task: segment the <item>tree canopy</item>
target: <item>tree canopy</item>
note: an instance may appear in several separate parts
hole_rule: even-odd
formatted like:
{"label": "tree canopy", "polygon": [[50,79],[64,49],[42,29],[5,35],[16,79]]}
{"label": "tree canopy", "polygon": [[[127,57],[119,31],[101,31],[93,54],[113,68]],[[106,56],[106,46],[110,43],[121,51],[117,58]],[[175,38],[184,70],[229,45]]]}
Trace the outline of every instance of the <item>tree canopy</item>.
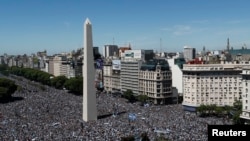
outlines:
{"label": "tree canopy", "polygon": [[0,78],[0,99],[10,98],[13,93],[17,90],[17,86],[14,81],[4,78]]}

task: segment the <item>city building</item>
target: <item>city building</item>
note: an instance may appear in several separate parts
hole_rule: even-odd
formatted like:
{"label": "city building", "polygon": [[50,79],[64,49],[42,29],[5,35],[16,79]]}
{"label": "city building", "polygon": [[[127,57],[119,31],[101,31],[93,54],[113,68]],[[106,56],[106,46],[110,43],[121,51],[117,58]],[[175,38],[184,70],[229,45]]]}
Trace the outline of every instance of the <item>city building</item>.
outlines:
{"label": "city building", "polygon": [[172,94],[172,78],[171,71],[170,69],[167,61],[163,59],[153,59],[155,60],[151,60],[147,61],[141,65],[138,75],[139,75],[138,80],[139,78],[139,95],[147,95],[151,101],[155,104],[164,104],[171,103],[173,95]]}
{"label": "city building", "polygon": [[195,58],[196,56],[196,50],[197,49],[193,48],[187,46],[184,46],[183,54],[185,59],[188,61],[189,61]]}
{"label": "city building", "polygon": [[170,58],[172,59],[167,59],[168,63],[170,67],[170,69],[172,73],[172,85],[173,89],[177,90],[175,91],[173,90],[174,95],[178,95],[181,96],[183,95],[183,89],[182,85],[179,85],[183,83],[182,80],[183,82],[183,74],[182,69],[183,65],[185,62],[186,61],[182,58]]}
{"label": "city building", "polygon": [[124,54],[125,50],[131,50],[130,44],[129,47],[120,47],[119,50],[119,57],[124,57]]}
{"label": "city building", "polygon": [[118,56],[119,54],[119,50],[117,45],[105,45],[103,49],[103,55],[105,58],[114,56]]}
{"label": "city building", "polygon": [[139,85],[138,87],[139,81],[138,75],[142,62],[141,60],[121,60],[121,69],[120,73],[121,83],[121,90],[122,92],[126,92],[128,90],[132,90],[132,91],[134,95],[138,95],[139,93]]}
{"label": "city building", "polygon": [[120,73],[121,85],[121,91],[124,92],[128,90],[132,90],[134,95],[139,95],[139,86],[138,74],[142,64],[145,60],[145,54],[144,50],[125,50],[124,55],[125,56],[121,58],[121,69]]}
{"label": "city building", "polygon": [[112,84],[112,61],[111,59],[107,59],[104,61],[103,70],[103,78],[104,90],[108,92],[109,93],[113,92],[112,91],[112,87],[113,89]]}
{"label": "city building", "polygon": [[67,64],[68,64],[66,56],[56,55],[58,56],[54,56],[53,61],[53,74],[54,76],[58,76],[62,75],[67,76]]}
{"label": "city building", "polygon": [[234,100],[241,100],[242,94],[242,83],[241,76],[242,68],[245,64],[223,63],[225,64],[184,64],[183,67],[183,103],[182,103],[184,110],[195,111],[197,106],[198,107],[201,105],[209,105],[214,104],[218,106],[233,106]]}
{"label": "city building", "polygon": [[243,66],[242,75],[242,114],[240,116],[241,118],[249,121],[250,119],[250,97],[249,93],[250,89],[250,66],[245,66],[244,68]]}

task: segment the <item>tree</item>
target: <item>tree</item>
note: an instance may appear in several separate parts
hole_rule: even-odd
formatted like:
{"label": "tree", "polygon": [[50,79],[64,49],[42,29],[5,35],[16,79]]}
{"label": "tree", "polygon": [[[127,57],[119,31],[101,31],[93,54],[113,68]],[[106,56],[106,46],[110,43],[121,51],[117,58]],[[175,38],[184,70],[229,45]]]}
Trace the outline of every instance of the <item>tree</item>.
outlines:
{"label": "tree", "polygon": [[133,91],[129,89],[128,88],[124,94],[124,96],[127,100],[128,99],[129,102],[134,102],[135,100],[135,96],[133,95]]}
{"label": "tree", "polygon": [[200,116],[202,116],[206,115],[207,111],[207,106],[203,104],[202,104],[198,107],[197,107],[196,111],[198,112]]}
{"label": "tree", "polygon": [[137,100],[141,102],[142,105],[146,103],[148,99],[148,96],[146,95],[139,95],[137,98]]}
{"label": "tree", "polygon": [[9,75],[8,70],[8,66],[5,64],[0,64],[0,73],[7,76]]}
{"label": "tree", "polygon": [[13,93],[17,90],[17,86],[14,81],[4,78],[0,78],[0,98],[4,99],[6,98],[10,98]]}
{"label": "tree", "polygon": [[232,110],[233,118],[232,116],[233,120],[233,123],[236,124],[243,124],[244,123],[240,117],[240,115],[242,112],[242,102],[240,100],[236,100],[233,104],[233,112]]}
{"label": "tree", "polygon": [[64,85],[66,89],[73,93],[78,95],[82,94],[83,90],[83,78],[81,77],[74,77],[76,78],[71,78],[67,80],[66,81]]}
{"label": "tree", "polygon": [[63,89],[65,83],[68,79],[66,76],[62,75],[63,76],[58,76],[53,78],[52,80],[51,78],[51,85],[55,87],[57,89]]}
{"label": "tree", "polygon": [[216,107],[215,109],[215,113],[217,116],[221,116],[223,113],[223,108],[221,107]]}

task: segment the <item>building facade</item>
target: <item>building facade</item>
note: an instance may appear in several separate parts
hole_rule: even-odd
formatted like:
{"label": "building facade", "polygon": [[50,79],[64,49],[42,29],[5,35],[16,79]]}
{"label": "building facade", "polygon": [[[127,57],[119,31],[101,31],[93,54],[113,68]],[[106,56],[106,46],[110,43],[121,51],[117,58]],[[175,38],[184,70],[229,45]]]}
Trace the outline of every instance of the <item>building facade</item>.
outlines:
{"label": "building facade", "polygon": [[139,73],[139,78],[138,76],[139,82],[139,95],[147,95],[151,101],[155,104],[166,104],[171,102],[172,100],[172,77],[170,69],[168,64],[167,61],[158,59],[153,59],[155,60],[150,60],[145,63],[142,64]]}
{"label": "building facade", "polygon": [[105,45],[103,49],[103,55],[105,58],[115,56],[119,56],[119,49],[117,45]]}
{"label": "building facade", "polygon": [[240,117],[247,120],[250,120],[250,98],[249,94],[250,88],[250,66],[245,66],[247,67],[243,67],[242,74],[242,115],[241,113]]}
{"label": "building facade", "polygon": [[121,60],[121,69],[120,73],[121,83],[121,90],[122,92],[126,92],[128,90],[132,90],[134,95],[138,95],[139,93],[139,88],[138,84],[139,80],[138,75],[142,62],[141,60]]}
{"label": "building facade", "polygon": [[198,107],[203,104],[208,105],[214,104],[218,106],[233,106],[234,100],[241,100],[242,92],[242,84],[241,75],[243,64],[184,64],[183,71],[183,103],[182,103],[184,110],[195,111],[197,106]]}
{"label": "building facade", "polygon": [[188,61],[189,61],[195,58],[196,56],[196,49],[194,48],[189,47],[185,46],[183,52],[184,58]]}

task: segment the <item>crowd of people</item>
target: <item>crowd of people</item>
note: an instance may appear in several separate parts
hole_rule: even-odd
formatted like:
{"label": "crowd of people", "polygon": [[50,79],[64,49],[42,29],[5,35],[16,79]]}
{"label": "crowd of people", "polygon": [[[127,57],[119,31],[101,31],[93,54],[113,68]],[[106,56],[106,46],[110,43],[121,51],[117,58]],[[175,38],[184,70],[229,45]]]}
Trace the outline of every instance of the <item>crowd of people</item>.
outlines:
{"label": "crowd of people", "polygon": [[[115,97],[109,94],[105,93],[98,94],[97,99],[97,104],[98,120],[86,122],[82,120],[83,101],[81,96],[71,94],[64,90],[59,90],[45,85],[45,89],[40,89],[36,83],[23,78],[21,79],[12,78],[22,89],[14,92],[13,97],[21,97],[24,99],[5,103],[0,103],[0,141],[19,141],[30,140],[35,141],[48,140],[66,140],[99,141],[119,141],[123,137],[131,136],[139,137],[141,133],[146,133],[151,141],[155,140],[158,136],[162,136],[170,140],[179,141],[207,141],[207,124],[231,124],[231,122],[222,118],[212,117],[201,118],[194,113],[184,111],[181,104],[166,105],[156,106],[158,105],[142,106],[137,103],[129,103],[126,99],[119,97]],[[132,121],[130,115],[134,115]]]}

